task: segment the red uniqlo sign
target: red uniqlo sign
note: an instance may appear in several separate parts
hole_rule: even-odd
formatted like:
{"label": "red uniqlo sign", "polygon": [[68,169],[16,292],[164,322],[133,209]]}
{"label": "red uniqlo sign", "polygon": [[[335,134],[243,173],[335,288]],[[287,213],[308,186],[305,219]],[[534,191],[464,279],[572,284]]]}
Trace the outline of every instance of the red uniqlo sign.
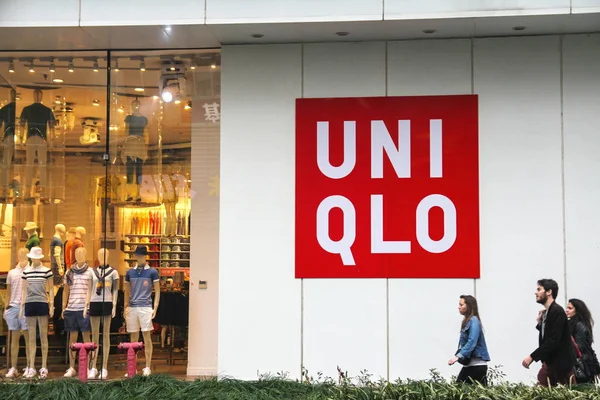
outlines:
{"label": "red uniqlo sign", "polygon": [[296,105],[296,214],[295,265],[297,278],[478,278],[480,274],[478,171],[478,100],[476,95],[441,96],[309,99],[298,99]]}

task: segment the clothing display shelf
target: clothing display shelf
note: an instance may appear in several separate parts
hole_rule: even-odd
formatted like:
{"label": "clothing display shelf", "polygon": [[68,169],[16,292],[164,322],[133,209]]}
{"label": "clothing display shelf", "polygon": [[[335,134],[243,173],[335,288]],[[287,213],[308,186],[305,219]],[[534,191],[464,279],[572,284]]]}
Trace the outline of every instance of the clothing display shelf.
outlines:
{"label": "clothing display shelf", "polygon": [[125,254],[125,261],[131,264],[135,261],[134,251],[140,245],[147,246],[148,252],[147,260],[151,267],[160,269],[165,268],[169,269],[180,268],[189,268],[190,258],[190,237],[186,235],[169,236],[145,234],[125,234],[124,238],[121,242],[121,249]]}

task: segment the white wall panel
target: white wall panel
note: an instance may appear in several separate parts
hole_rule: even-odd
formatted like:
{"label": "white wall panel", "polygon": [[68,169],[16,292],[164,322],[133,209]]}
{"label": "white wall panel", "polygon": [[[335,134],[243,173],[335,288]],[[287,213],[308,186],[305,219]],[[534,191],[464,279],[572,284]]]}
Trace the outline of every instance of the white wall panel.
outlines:
{"label": "white wall panel", "polygon": [[570,13],[570,0],[553,0],[533,1],[511,0],[428,0],[385,0],[384,19],[441,18],[474,17],[499,16],[526,15],[555,14]]}
{"label": "white wall panel", "polygon": [[203,24],[205,15],[205,0],[180,0],[173,2],[158,0],[81,0],[81,26],[108,26],[131,25],[161,25],[184,24]]}
{"label": "white wall panel", "polygon": [[[352,376],[358,375],[364,368],[376,377],[386,377],[386,281],[382,279],[329,279],[321,280],[305,279],[304,284],[304,365],[312,376],[321,371],[327,376],[336,377],[338,365]],[[305,45],[303,58],[304,74],[303,97],[385,96],[385,42],[374,43],[313,44]]]}
{"label": "white wall panel", "polygon": [[[599,111],[600,99],[600,34],[569,36],[565,37],[563,44],[564,120],[565,156],[565,197],[566,219],[567,277],[568,296],[581,299],[587,303],[597,320],[600,313],[600,299],[597,294],[596,283],[600,281],[600,271],[598,267],[600,260],[600,178],[600,115]],[[595,332],[596,336],[600,335],[598,324]]]}
{"label": "white wall panel", "polygon": [[301,283],[294,278],[294,199],[295,99],[301,96],[301,45],[282,46],[224,46],[222,53],[222,83],[221,172],[219,294],[219,373],[243,379],[255,379],[257,371],[266,372],[288,371],[295,377],[300,377]]}
{"label": "white wall panel", "polygon": [[[501,363],[510,380],[532,381],[539,368],[539,362],[526,371],[520,362],[537,347],[536,315],[541,306],[535,303],[536,281],[541,278],[554,278],[564,290],[562,194],[561,177],[561,129],[560,66],[559,37],[540,37],[489,39],[475,40],[474,63],[475,93],[479,95],[480,129],[480,182],[482,275],[477,284],[477,295],[483,310],[482,318],[487,337],[493,366]],[[563,303],[564,291],[559,293],[559,302]]]}
{"label": "white wall panel", "polygon": [[572,10],[573,13],[595,13],[600,12],[600,0],[571,0]]}
{"label": "white wall panel", "polygon": [[69,26],[78,26],[79,20],[79,0],[58,0],[50,2],[46,0],[2,0],[0,3],[0,27],[46,27]]}
{"label": "white wall panel", "polygon": [[383,11],[382,0],[251,0],[206,0],[207,24],[257,23],[310,22],[382,20]]}
{"label": "white wall panel", "polygon": [[[461,319],[457,309],[460,294],[474,294],[474,280],[460,279],[411,279],[407,280],[395,279],[389,281],[389,355],[390,367],[389,378],[393,381],[397,378],[428,378],[430,368],[436,368],[446,376],[458,373],[458,366],[448,367],[447,362],[453,355],[458,342],[458,332]],[[388,44],[388,96],[471,94],[471,40],[432,40],[430,41],[412,41],[392,42]],[[406,356],[413,353],[415,348],[422,349],[421,356]]]}

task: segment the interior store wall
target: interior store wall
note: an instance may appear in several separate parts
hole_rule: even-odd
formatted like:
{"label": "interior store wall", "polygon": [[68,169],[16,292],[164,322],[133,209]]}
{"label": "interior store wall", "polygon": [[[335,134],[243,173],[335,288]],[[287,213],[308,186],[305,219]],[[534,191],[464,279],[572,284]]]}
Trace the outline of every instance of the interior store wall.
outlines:
{"label": "interior store wall", "polygon": [[[551,277],[560,283],[559,304],[571,297],[582,298],[598,316],[600,305],[593,282],[600,280],[599,219],[600,140],[598,136],[600,93],[600,35],[553,36],[360,43],[245,46],[224,46],[222,53],[223,117],[221,145],[221,172],[218,361],[218,373],[253,380],[260,373],[290,372],[291,377],[300,378],[302,365],[316,378],[318,372],[337,378],[337,365],[354,377],[365,369],[376,378],[426,378],[433,367],[447,377],[458,373],[459,367],[446,365],[456,349],[461,318],[457,311],[458,295],[475,294],[478,299],[493,366],[499,365],[509,381],[533,382],[540,364],[524,369],[520,363],[537,345],[535,288],[537,279]],[[468,93],[479,94],[481,279],[299,280],[294,279],[295,98],[310,97],[439,95]]]}

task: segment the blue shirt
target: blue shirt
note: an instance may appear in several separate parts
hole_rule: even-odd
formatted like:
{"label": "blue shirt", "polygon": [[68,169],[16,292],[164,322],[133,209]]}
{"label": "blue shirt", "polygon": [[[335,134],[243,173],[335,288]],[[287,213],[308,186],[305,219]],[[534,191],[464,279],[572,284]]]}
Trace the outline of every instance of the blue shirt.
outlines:
{"label": "blue shirt", "polygon": [[142,267],[140,266],[128,270],[125,277],[125,281],[130,283],[130,298],[129,307],[152,307],[152,296],[153,284],[159,281],[159,274],[157,270],[153,268],[150,268],[147,264]]}

